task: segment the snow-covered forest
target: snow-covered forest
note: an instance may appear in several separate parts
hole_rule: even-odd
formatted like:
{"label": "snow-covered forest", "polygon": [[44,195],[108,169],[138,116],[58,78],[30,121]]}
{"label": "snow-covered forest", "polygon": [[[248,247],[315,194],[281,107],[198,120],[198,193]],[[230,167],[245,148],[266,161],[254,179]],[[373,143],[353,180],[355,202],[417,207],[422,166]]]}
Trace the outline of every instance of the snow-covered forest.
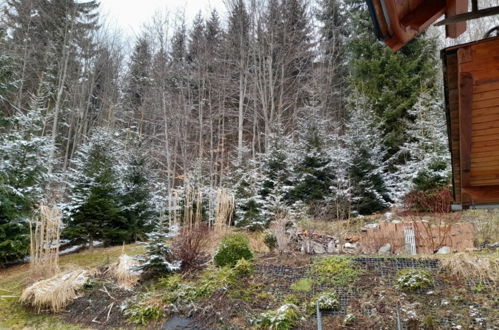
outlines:
{"label": "snow-covered forest", "polygon": [[214,223],[216,194],[222,188],[235,199],[235,212],[230,218],[232,225],[256,229],[265,227],[279,214],[331,221],[379,212],[404,201],[406,196],[419,193],[438,194],[449,190],[450,169],[437,38],[424,34],[395,54],[376,40],[363,0],[263,0],[257,1],[229,0],[224,15],[214,10],[207,17],[200,14],[191,23],[175,12],[155,15],[136,38],[127,40],[109,28],[99,15],[98,1],[54,0],[6,0],[1,10],[0,34],[0,265],[22,258],[28,253],[28,222],[40,204],[58,205],[64,212],[63,238],[73,242],[115,244],[146,239],[146,234],[157,227],[185,220],[185,203],[192,202],[191,209],[203,222]]}

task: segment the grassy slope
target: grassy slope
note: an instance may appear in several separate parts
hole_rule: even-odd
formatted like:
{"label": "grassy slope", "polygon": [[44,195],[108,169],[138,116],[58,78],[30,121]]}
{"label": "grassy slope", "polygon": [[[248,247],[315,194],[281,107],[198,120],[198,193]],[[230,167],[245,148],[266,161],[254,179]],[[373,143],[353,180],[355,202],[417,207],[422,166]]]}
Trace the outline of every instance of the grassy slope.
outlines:
{"label": "grassy slope", "polygon": [[[43,314],[37,315],[31,310],[24,307],[18,303],[18,299],[29,275],[29,265],[25,264],[12,267],[0,271],[0,329],[78,329],[78,327],[65,323],[60,320],[55,316]],[[61,268],[72,265],[91,268],[89,267],[101,266],[116,261],[122,250],[121,246],[106,248],[96,248],[93,252],[85,251],[69,255],[61,256],[60,261]],[[144,247],[136,245],[126,245],[125,252],[130,255],[136,255],[143,252]]]}

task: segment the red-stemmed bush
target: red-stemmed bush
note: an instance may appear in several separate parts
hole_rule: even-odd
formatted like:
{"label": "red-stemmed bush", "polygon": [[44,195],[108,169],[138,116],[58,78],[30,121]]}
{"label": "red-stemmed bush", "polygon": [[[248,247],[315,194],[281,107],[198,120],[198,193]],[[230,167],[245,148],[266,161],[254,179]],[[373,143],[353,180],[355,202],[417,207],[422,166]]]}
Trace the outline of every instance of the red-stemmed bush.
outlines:
{"label": "red-stemmed bush", "polygon": [[188,272],[198,270],[205,267],[210,258],[207,250],[209,239],[209,229],[207,226],[199,225],[191,228],[187,227],[182,228],[174,240],[172,245],[172,249],[176,259],[181,261],[181,272]]}
{"label": "red-stemmed bush", "polygon": [[434,189],[425,191],[415,191],[410,193],[405,196],[404,201],[404,205],[405,209],[411,211],[415,212],[434,213],[446,213],[451,211],[452,194],[449,188],[445,187],[442,187]]}

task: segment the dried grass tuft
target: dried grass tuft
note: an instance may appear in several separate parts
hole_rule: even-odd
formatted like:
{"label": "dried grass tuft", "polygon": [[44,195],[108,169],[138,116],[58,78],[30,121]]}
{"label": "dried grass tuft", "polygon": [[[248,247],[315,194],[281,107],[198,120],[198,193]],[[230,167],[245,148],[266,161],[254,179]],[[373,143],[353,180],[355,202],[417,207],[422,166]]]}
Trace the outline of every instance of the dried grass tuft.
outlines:
{"label": "dried grass tuft", "polygon": [[34,280],[53,276],[60,271],[58,263],[59,259],[60,231],[62,225],[61,216],[61,212],[57,207],[53,207],[42,205],[39,211],[39,216],[34,222],[30,221],[30,265],[31,279]]}
{"label": "dried grass tuft", "polygon": [[280,253],[287,252],[290,240],[289,236],[286,232],[286,225],[290,220],[287,215],[288,214],[282,213],[284,214],[277,214],[275,219],[270,228],[271,231],[275,236],[277,240],[277,246]]}
{"label": "dried grass tuft", "polygon": [[235,200],[233,195],[229,193],[225,188],[219,188],[217,192],[216,198],[215,217],[215,228],[218,230],[223,230],[231,224],[233,214],[235,206]]}
{"label": "dried grass tuft", "polygon": [[499,259],[491,257],[490,258],[472,255],[468,253],[459,253],[451,255],[445,257],[440,260],[441,264],[441,268],[447,271],[452,275],[465,280],[471,280],[490,281],[494,283],[499,282]]}
{"label": "dried grass tuft", "polygon": [[140,278],[140,272],[136,268],[139,264],[139,262],[126,254],[122,254],[119,258],[118,263],[112,266],[110,270],[113,277],[117,280],[118,285],[126,289],[131,289],[136,285]]}
{"label": "dried grass tuft", "polygon": [[43,309],[48,309],[53,312],[59,312],[66,306],[79,296],[79,292],[94,272],[86,270],[79,269],[63,273],[61,273],[50,278],[33,283],[23,291],[20,299],[23,304],[33,307],[39,312]]}

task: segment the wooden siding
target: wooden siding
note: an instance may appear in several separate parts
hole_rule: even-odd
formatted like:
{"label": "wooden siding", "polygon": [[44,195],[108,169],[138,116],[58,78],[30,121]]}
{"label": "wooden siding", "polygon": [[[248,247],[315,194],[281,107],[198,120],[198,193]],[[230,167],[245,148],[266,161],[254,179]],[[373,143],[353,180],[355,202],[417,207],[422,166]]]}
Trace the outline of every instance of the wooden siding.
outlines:
{"label": "wooden siding", "polygon": [[446,87],[446,102],[448,127],[449,141],[449,145],[451,153],[452,177],[453,187],[454,203],[461,204],[460,158],[459,147],[459,143],[460,139],[459,134],[459,98],[457,82],[458,82],[458,67],[457,50],[445,55],[444,60],[444,79]]}
{"label": "wooden siding", "polygon": [[446,89],[446,102],[452,163],[454,192],[455,202],[466,206],[474,204],[499,203],[499,38],[495,37],[464,45],[457,46],[443,51],[444,63],[444,74]]}

